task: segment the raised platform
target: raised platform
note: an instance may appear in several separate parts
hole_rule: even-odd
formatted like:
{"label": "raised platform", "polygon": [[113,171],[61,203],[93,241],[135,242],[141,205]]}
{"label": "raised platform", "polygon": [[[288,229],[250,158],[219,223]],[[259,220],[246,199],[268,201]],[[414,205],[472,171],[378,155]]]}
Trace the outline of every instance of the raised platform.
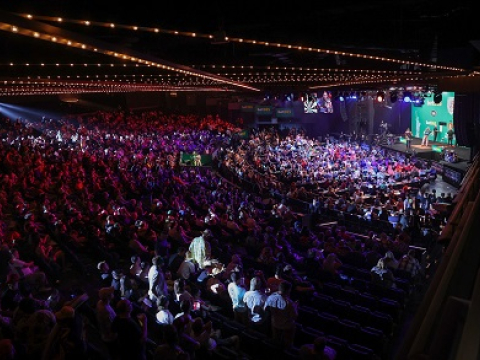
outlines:
{"label": "raised platform", "polygon": [[471,153],[471,149],[467,147],[455,146],[447,146],[446,144],[437,142],[430,142],[429,146],[421,146],[421,139],[417,138],[413,138],[411,142],[411,149],[409,150],[407,149],[405,144],[401,142],[397,142],[393,144],[379,144],[384,148],[385,148],[401,152],[406,154],[415,152],[418,156],[427,159],[439,161],[444,160],[442,157],[442,153],[446,150],[453,150],[457,155],[460,161],[470,161]]}
{"label": "raised platform", "polygon": [[[463,178],[467,171],[470,164],[471,150],[469,147],[449,146],[443,143],[438,143],[432,142],[427,146],[421,146],[421,139],[412,139],[411,149],[407,149],[405,143],[385,144],[379,145],[384,148],[406,154],[410,154],[426,160],[431,160],[437,171],[444,181],[458,188],[461,184]],[[452,162],[446,161],[444,156],[445,150],[453,150],[456,154],[459,160],[458,162]]]}

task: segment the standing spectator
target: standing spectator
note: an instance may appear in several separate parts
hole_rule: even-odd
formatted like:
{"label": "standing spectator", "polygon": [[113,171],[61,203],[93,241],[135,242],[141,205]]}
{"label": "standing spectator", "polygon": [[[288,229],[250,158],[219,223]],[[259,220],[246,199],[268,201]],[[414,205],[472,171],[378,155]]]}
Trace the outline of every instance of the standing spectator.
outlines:
{"label": "standing spectator", "polygon": [[246,289],[240,284],[241,278],[241,274],[238,272],[231,272],[230,277],[230,282],[227,287],[228,293],[232,302],[234,317],[235,320],[243,324],[247,324],[247,310],[248,310],[244,301],[244,294],[246,293]]}
{"label": "standing spectator", "polygon": [[152,302],[156,302],[158,297],[161,295],[168,295],[168,291],[166,283],[164,274],[162,268],[163,263],[163,259],[157,255],[152,258],[152,264],[149,270],[148,277],[148,281],[149,287],[148,294],[149,298]]}
{"label": "standing spectator", "polygon": [[131,302],[127,299],[123,299],[118,302],[116,308],[117,315],[112,323],[112,329],[117,337],[117,347],[119,356],[118,360],[146,360],[147,324],[147,318],[145,314],[140,312],[135,320],[131,315],[133,309]]}
{"label": "standing spectator", "polygon": [[[197,271],[196,264],[193,259],[191,254],[188,250],[183,260],[180,264],[176,272],[176,274],[177,278],[181,278],[187,280],[191,279],[191,278],[197,274]],[[205,269],[207,266],[206,264]]]}
{"label": "standing spectator", "polygon": [[264,309],[269,312],[271,319],[272,338],[279,343],[283,348],[287,349],[292,347],[296,329],[296,321],[298,317],[298,302],[295,302],[290,299],[290,295],[292,288],[292,284],[286,281],[280,283],[278,292],[272,293],[266,300]]}
{"label": "standing spectator", "polygon": [[186,254],[186,248],[182,246],[179,246],[175,254],[171,255],[168,261],[167,268],[173,273],[171,274],[176,274],[181,264],[185,258]]}
{"label": "standing spectator", "polygon": [[111,305],[111,302],[114,298],[114,287],[103,287],[98,292],[99,299],[96,305],[96,315],[97,323],[100,335],[102,341],[105,345],[107,349],[111,359],[116,359],[116,351],[117,347],[116,342],[116,334],[112,330],[112,323],[116,316],[115,312]]}
{"label": "standing spectator", "polygon": [[257,276],[254,276],[250,281],[250,290],[245,292],[243,300],[248,309],[248,318],[251,324],[262,326],[265,320],[265,315],[264,308],[267,297],[263,291],[261,291],[262,283],[261,279]]}
{"label": "standing spectator", "polygon": [[209,240],[212,238],[212,234],[211,230],[207,229],[202,232],[200,236],[194,238],[190,244],[189,249],[188,249],[191,253],[194,261],[197,263],[199,268],[203,269],[206,261],[211,259],[211,248]]}

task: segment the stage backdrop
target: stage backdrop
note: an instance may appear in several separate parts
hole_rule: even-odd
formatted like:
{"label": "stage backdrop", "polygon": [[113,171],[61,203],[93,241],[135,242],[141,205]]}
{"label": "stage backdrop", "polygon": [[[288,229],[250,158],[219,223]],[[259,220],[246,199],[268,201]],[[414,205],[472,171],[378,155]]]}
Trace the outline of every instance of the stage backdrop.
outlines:
{"label": "stage backdrop", "polygon": [[[411,110],[411,128],[414,137],[421,138],[423,137],[423,133],[427,126],[433,131],[434,126],[436,125],[438,129],[437,142],[447,143],[447,132],[453,125],[453,113],[455,96],[454,92],[442,92],[442,99],[440,103],[435,103],[433,97],[426,97],[423,105],[417,106],[412,105]],[[433,135],[430,135],[430,140],[433,141]]]}

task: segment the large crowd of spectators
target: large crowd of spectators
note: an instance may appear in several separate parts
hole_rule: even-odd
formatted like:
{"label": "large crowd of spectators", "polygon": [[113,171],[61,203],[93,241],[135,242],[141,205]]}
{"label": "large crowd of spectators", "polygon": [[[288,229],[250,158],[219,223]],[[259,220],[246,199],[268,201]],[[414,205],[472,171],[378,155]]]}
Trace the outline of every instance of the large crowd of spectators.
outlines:
{"label": "large crowd of spectators", "polygon": [[[439,200],[419,186],[417,194],[410,191],[410,184],[430,182],[430,169],[414,161],[349,142],[318,142],[301,133],[283,136],[274,131],[256,130],[245,140],[238,136],[240,129],[216,116],[166,115],[159,111],[127,112],[117,111],[38,122],[3,118],[0,128],[0,241],[0,283],[1,287],[0,346],[2,359],[175,359],[208,356],[219,349],[241,352],[241,342],[238,336],[226,336],[213,326],[209,314],[222,311],[236,321],[269,335],[285,349],[293,346],[299,306],[306,297],[322,290],[321,274],[341,275],[343,263],[356,256],[372,269],[372,280],[393,287],[394,281],[386,273],[391,263],[408,271],[415,277],[422,275],[423,270],[409,249],[416,237],[416,215],[422,216],[422,226],[442,226],[430,220],[438,214],[431,205]],[[327,209],[351,213],[370,219],[404,213],[406,217],[392,232],[359,237],[340,226],[321,228],[302,226],[302,215],[289,206],[289,199],[307,201],[310,212],[321,214]],[[180,166],[181,153],[211,154],[213,167]],[[314,344],[306,344],[299,353],[308,355],[320,350],[333,359],[336,353],[319,338]],[[99,333],[100,342],[94,342],[87,334],[88,325]],[[70,274],[76,274],[81,285],[72,288]],[[257,185],[248,191],[240,185],[246,180]],[[225,177],[217,170],[227,168],[230,175]],[[92,271],[86,258],[96,265]],[[95,281],[85,280],[93,273]]]}

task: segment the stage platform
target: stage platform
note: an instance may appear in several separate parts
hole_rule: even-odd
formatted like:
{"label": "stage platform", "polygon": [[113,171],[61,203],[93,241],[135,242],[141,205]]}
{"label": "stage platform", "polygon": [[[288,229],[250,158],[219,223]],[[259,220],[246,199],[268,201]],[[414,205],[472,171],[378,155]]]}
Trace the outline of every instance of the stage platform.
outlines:
{"label": "stage platform", "polygon": [[391,144],[380,144],[382,147],[393,150],[408,154],[414,152],[420,157],[428,159],[440,161],[440,157],[434,155],[437,154],[441,156],[443,150],[453,150],[457,155],[460,161],[460,162],[465,161],[467,162],[471,160],[471,149],[467,147],[457,146],[447,146],[446,144],[437,142],[430,142],[428,146],[421,146],[421,139],[417,138],[413,138],[411,144],[411,149],[407,150],[405,143],[398,142]]}
{"label": "stage platform", "polygon": [[[462,180],[470,165],[471,149],[467,147],[453,146],[448,146],[443,143],[430,142],[429,146],[421,146],[421,139],[412,139],[411,149],[407,149],[405,144],[400,142],[393,144],[380,144],[380,147],[406,154],[415,154],[416,157],[432,161],[432,164],[444,181],[458,188],[461,184]],[[456,154],[459,160],[456,162],[445,161],[444,150],[453,150]]]}

